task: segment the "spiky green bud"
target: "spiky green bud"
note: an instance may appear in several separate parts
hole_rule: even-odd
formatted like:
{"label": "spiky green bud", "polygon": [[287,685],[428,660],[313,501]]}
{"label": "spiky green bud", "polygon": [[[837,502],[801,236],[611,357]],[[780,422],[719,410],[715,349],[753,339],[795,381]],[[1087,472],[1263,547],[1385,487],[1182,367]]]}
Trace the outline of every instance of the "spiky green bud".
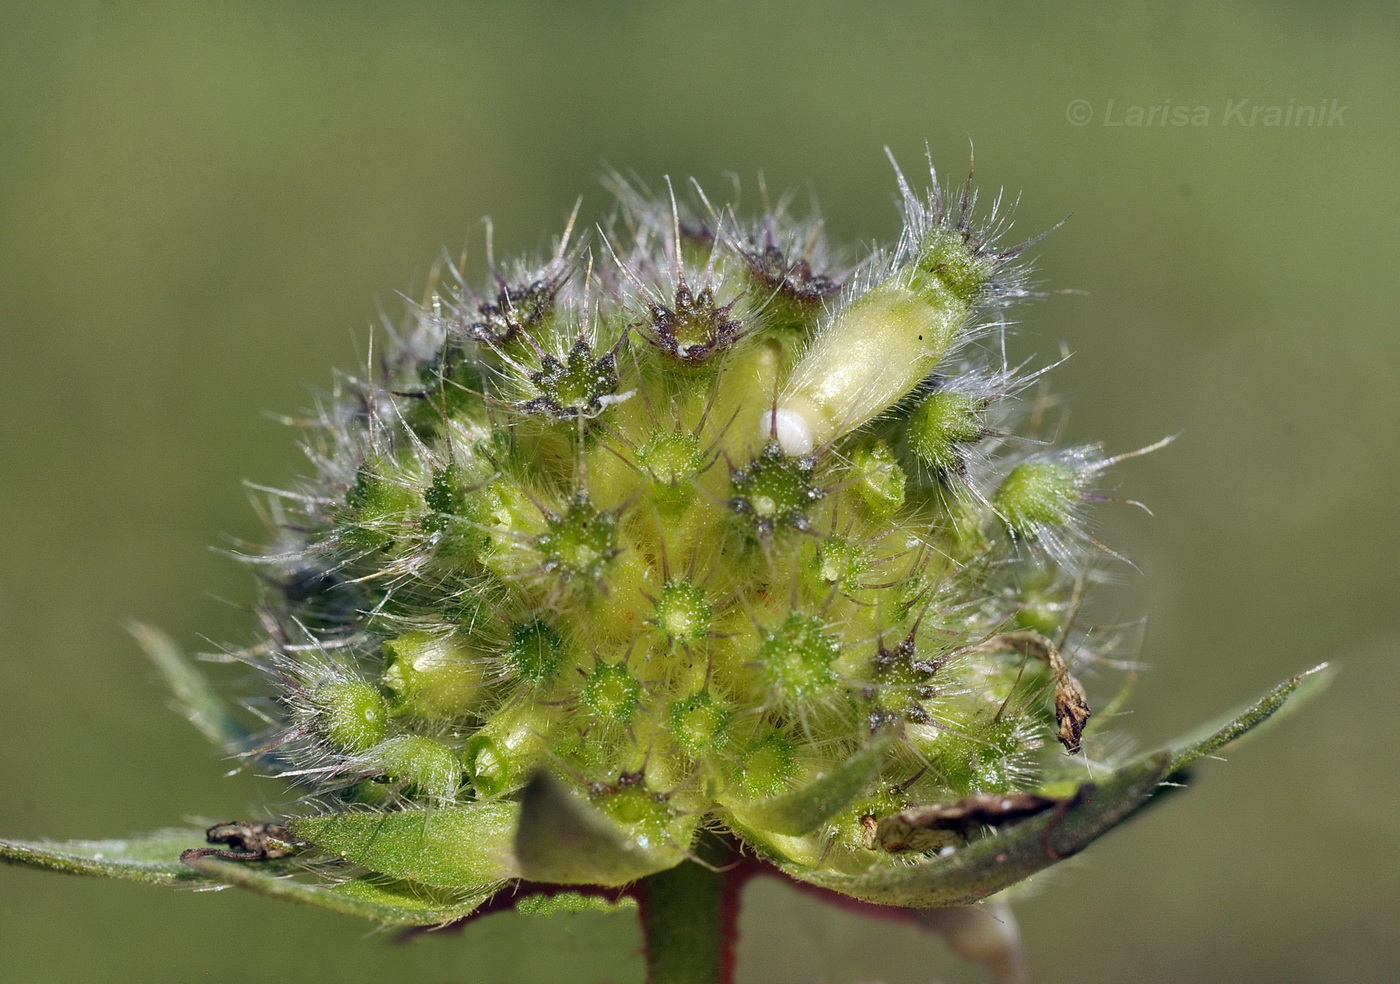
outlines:
{"label": "spiky green bud", "polygon": [[946,389],[933,393],[918,406],[909,423],[909,447],[924,464],[937,473],[960,472],[964,469],[965,449],[987,435],[982,419],[984,402],[969,395]]}
{"label": "spiky green bud", "polygon": [[364,681],[348,679],[328,681],[317,688],[311,699],[318,713],[318,725],[325,740],[334,749],[349,753],[363,752],[385,738],[387,711],[384,699],[379,692]]}
{"label": "spiky green bud", "polygon": [[1047,458],[1025,461],[1015,467],[996,489],[993,500],[1009,531],[1015,536],[1032,539],[1043,529],[1064,526],[1070,521],[1074,505],[1079,501],[1084,479],[1081,471],[1068,463]]}

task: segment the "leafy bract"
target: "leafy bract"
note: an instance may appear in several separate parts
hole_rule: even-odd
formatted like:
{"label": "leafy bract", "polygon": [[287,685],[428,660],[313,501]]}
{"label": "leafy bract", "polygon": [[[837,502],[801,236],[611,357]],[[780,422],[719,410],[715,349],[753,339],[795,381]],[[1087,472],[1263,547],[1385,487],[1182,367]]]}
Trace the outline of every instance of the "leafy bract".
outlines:
{"label": "leafy bract", "polygon": [[878,773],[894,733],[886,730],[839,766],[796,790],[770,799],[749,804],[734,804],[730,808],[734,816],[745,828],[762,830],[781,835],[800,836],[810,832],[839,812],[861,793]]}
{"label": "leafy bract", "polygon": [[489,897],[490,891],[466,892],[444,892],[416,883],[373,876],[364,876],[333,884],[311,884],[276,874],[264,866],[203,857],[189,861],[190,867],[213,881],[243,888],[271,897],[307,904],[346,914],[369,918],[386,924],[407,926],[443,924],[469,915]]}
{"label": "leafy bract", "polygon": [[97,876],[157,884],[175,884],[201,881],[201,875],[178,860],[185,849],[205,846],[204,830],[181,829],[161,831],[128,839],[63,841],[42,841],[0,840],[0,860],[10,863],[42,868],[73,874]]}
{"label": "leafy bract", "polygon": [[332,854],[383,875],[439,888],[478,889],[499,883],[515,874],[510,851],[519,808],[514,803],[492,802],[457,807],[382,813],[367,812],[330,814],[294,820],[290,826],[296,836]]}
{"label": "leafy bract", "polygon": [[842,873],[776,860],[779,867],[795,879],[873,903],[921,908],[971,904],[1019,881],[1080,850],[1145,805],[1166,778],[1249,733],[1284,708],[1291,698],[1305,698],[1317,692],[1329,677],[1324,664],[1280,684],[1262,698],[1218,724],[1113,771],[1107,778],[1082,785],[1064,806],[982,838],[952,853],[909,863],[886,857],[861,873]]}
{"label": "leafy bract", "polygon": [[887,860],[862,873],[850,874],[780,863],[779,867],[793,878],[872,903],[920,908],[931,908],[971,904],[1005,888],[1080,850],[1140,807],[1168,773],[1169,755],[1158,752],[1114,773],[1109,780],[1099,785],[1085,784],[1067,806],[1013,826],[1000,835],[987,836],[947,855],[912,863]]}
{"label": "leafy bract", "polygon": [[[543,771],[530,779],[521,795],[521,814],[514,844],[521,874],[528,880],[562,884],[623,885],[674,866],[684,859],[688,840],[667,842],[656,839],[642,840],[629,836],[625,830],[593,805],[571,793],[566,786]],[[694,822],[687,824],[687,833],[694,830]]]}

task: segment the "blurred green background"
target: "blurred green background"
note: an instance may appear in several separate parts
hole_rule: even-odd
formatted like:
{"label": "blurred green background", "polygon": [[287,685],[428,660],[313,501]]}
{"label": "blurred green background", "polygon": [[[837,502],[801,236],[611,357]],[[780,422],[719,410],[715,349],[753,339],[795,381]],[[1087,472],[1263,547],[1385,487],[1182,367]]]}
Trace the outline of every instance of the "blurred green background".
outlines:
{"label": "blurred green background", "polygon": [[[265,414],[305,409],[336,367],[358,365],[378,318],[398,319],[444,247],[480,246],[479,216],[492,215],[501,254],[543,247],[580,194],[593,221],[608,207],[596,180],[605,165],[723,185],[725,171],[820,199],[836,241],[890,239],[897,229],[886,143],[917,176],[926,140],[941,171],[958,178],[974,143],[981,190],[1021,194],[1016,231],[1028,235],[1073,216],[1036,250],[1045,286],[1084,290],[1021,306],[1017,353],[1048,362],[1065,346],[1077,354],[1053,376],[1071,411],[1066,438],[1124,451],[1182,430],[1173,447],[1116,469],[1122,492],[1154,508],[1103,507],[1102,538],[1138,562],[1093,602],[1099,621],[1148,620],[1132,732],[1148,747],[1252,697],[1278,679],[1326,658],[1341,664],[1339,680],[1317,703],[1222,763],[1206,763],[1198,787],[1047,876],[1018,908],[1037,981],[1363,982],[1400,978],[1400,687],[1395,489],[1400,485],[1400,237],[1400,14],[1386,3],[1072,5],[1037,11],[1006,3],[436,3],[8,3],[0,4],[0,336],[0,831],[9,836],[97,837],[275,809],[281,786],[227,769],[177,715],[121,625],[130,616],[160,624],[191,649],[248,638],[249,575],[206,545],[262,536],[239,481],[283,482],[300,467],[293,434]],[[351,920],[228,892],[201,896],[0,868],[0,979],[17,982],[640,982],[639,935],[628,917],[545,924],[510,915],[404,946]],[[739,962],[743,982],[980,981],[931,938],[827,911],[772,882],[750,889]],[[1333,126],[1244,127],[1227,109],[1337,103]],[[1207,108],[1205,126],[1112,126],[1140,106]]]}

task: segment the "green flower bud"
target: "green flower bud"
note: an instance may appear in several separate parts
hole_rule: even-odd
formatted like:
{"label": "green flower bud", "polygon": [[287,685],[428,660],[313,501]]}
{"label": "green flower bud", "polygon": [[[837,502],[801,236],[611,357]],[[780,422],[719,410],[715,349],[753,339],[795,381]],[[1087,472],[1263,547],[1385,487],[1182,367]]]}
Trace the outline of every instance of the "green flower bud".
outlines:
{"label": "green flower bud", "polygon": [[465,769],[459,757],[441,742],[426,737],[403,735],[391,739],[371,751],[372,759],[390,781],[403,787],[406,795],[422,797],[430,802],[446,802],[455,799],[464,779]]}
{"label": "green flower bud", "polygon": [[706,637],[709,633],[714,611],[703,590],[687,579],[671,579],[666,583],[656,601],[654,618],[659,629],[671,640],[683,643],[693,642]]}
{"label": "green flower bud", "polygon": [[557,574],[564,581],[577,581],[585,585],[596,583],[605,575],[609,561],[618,553],[616,519],[608,513],[599,512],[583,494],[574,497],[563,514],[546,513],[547,530],[535,538],[535,545],[542,558],[544,570]]}
{"label": "green flower bud", "polygon": [[610,353],[599,357],[585,340],[578,340],[563,359],[546,354],[541,358],[541,368],[529,376],[530,384],[541,394],[518,404],[524,413],[543,414],[560,420],[599,414],[609,402],[618,385],[615,357]]}
{"label": "green flower bud", "polygon": [[1016,537],[1034,540],[1043,529],[1066,526],[1072,518],[1074,506],[1080,501],[1084,480],[1083,472],[1071,464],[1049,458],[1040,458],[1023,462],[1011,471],[996,490],[993,501],[1009,532]]}
{"label": "green flower bud", "polygon": [[415,489],[378,474],[367,465],[359,469],[354,483],[345,494],[345,508],[340,514],[342,522],[338,531],[342,543],[352,550],[375,550],[387,547],[403,536],[417,513],[421,512],[422,495]]}
{"label": "green flower bud", "polygon": [[548,624],[537,618],[526,624],[516,626],[512,631],[512,642],[505,654],[505,662],[523,680],[535,685],[547,683],[554,677],[562,665],[566,656],[562,639]]}
{"label": "green flower bud", "polygon": [[815,572],[821,584],[834,586],[843,591],[850,592],[858,588],[862,579],[869,570],[869,557],[859,544],[833,535],[819,543],[814,559]]}
{"label": "green flower bud", "polygon": [[653,481],[647,490],[659,504],[678,509],[688,505],[694,493],[696,479],[705,463],[699,440],[695,434],[685,431],[657,431],[636,453],[637,464],[649,474]]}
{"label": "green flower bud", "polygon": [[702,691],[687,698],[674,702],[670,707],[670,725],[671,733],[677,743],[685,752],[694,757],[703,755],[719,750],[725,743],[733,714],[729,708],[719,702],[707,691]]}
{"label": "green flower bud", "polygon": [[875,519],[887,519],[895,515],[904,504],[906,476],[888,445],[883,441],[874,441],[857,448],[852,457],[852,470],[855,475],[861,504]]}
{"label": "green flower bud", "polygon": [[766,537],[780,529],[807,530],[811,528],[809,506],[823,497],[823,492],[812,483],[813,462],[809,459],[788,457],[776,440],[766,445],[757,457],[745,467],[737,470],[732,474],[730,507],[734,512],[746,518],[751,529],[759,536]]}
{"label": "green flower bud", "polygon": [[743,755],[742,762],[734,780],[744,795],[755,798],[769,796],[784,791],[797,774],[797,748],[793,742],[776,733],[770,733],[750,745]]}
{"label": "green flower bud", "polygon": [[384,644],[388,662],[381,681],[393,695],[391,710],[395,716],[448,719],[470,714],[484,698],[486,691],[487,668],[483,655],[454,637],[436,637],[427,632],[415,631],[388,641]]}
{"label": "green flower bud", "polygon": [[707,287],[695,292],[682,280],[675,289],[673,305],[651,304],[650,320],[646,328],[647,336],[660,351],[683,365],[700,365],[720,354],[737,342],[742,333],[742,324],[731,315],[733,304],[717,305],[712,288]]}
{"label": "green flower bud", "polygon": [[630,722],[641,701],[642,689],[640,682],[622,665],[599,664],[587,678],[580,696],[581,701],[595,719],[605,723],[625,725]]}
{"label": "green flower bud", "polygon": [[318,727],[325,740],[335,749],[348,753],[362,752],[384,739],[388,714],[384,699],[376,689],[363,681],[351,679],[326,681],[316,689],[311,700],[317,712]]}
{"label": "green flower bud", "polygon": [[961,473],[964,469],[964,448],[983,438],[987,433],[982,422],[983,401],[969,395],[946,389],[933,393],[920,404],[911,418],[908,431],[910,448],[921,461],[936,473]]}
{"label": "green flower bud", "polygon": [[840,652],[836,639],[824,630],[820,621],[814,617],[794,611],[777,627],[765,635],[757,653],[757,662],[763,667],[765,675],[783,702],[790,705],[801,704],[827,691],[840,681],[840,677],[833,665]]}

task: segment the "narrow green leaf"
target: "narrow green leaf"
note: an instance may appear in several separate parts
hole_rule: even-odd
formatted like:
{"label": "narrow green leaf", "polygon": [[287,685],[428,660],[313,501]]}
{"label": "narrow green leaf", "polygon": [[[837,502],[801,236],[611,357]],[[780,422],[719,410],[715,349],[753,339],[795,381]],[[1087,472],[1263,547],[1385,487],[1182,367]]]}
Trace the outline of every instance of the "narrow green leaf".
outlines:
{"label": "narrow green leaf", "polygon": [[518,810],[516,804],[495,802],[448,808],[384,813],[338,813],[292,820],[289,826],[296,836],[325,851],[384,875],[437,888],[476,889],[514,877],[511,848]]}
{"label": "narrow green leaf", "polygon": [[1169,771],[1170,756],[1162,751],[1121,769],[1097,786],[1085,785],[1071,805],[1041,815],[976,841],[948,855],[906,864],[887,857],[862,874],[847,874],[780,864],[785,872],[799,880],[877,904],[928,908],[970,904],[999,891],[1077,852],[1140,807]]}
{"label": "narrow green leaf", "polygon": [[883,859],[861,874],[840,874],[780,861],[779,866],[794,878],[871,902],[924,908],[968,904],[992,894],[1078,851],[1146,804],[1165,777],[1236,740],[1276,715],[1284,706],[1316,693],[1329,679],[1325,663],[1283,683],[1224,722],[1115,771],[1111,777],[1097,785],[1085,784],[1068,807],[1051,811],[978,840],[950,854],[909,864]]}
{"label": "narrow green leaf", "polygon": [[628,836],[621,828],[591,804],[570,792],[563,784],[546,773],[535,773],[522,791],[520,820],[515,839],[515,851],[522,876],[529,880],[561,884],[590,884],[620,886],[675,865],[685,857],[684,844],[642,843]]}
{"label": "narrow green leaf", "polygon": [[444,892],[410,882],[367,876],[330,886],[309,884],[272,872],[260,863],[232,862],[211,857],[192,859],[188,865],[199,874],[221,883],[248,889],[263,895],[396,925],[436,925],[464,917],[480,906],[495,889],[488,888],[466,893]]}
{"label": "narrow green leaf", "polygon": [[113,878],[157,884],[175,884],[203,880],[196,872],[179,861],[180,852],[190,848],[207,846],[204,830],[169,830],[124,840],[70,841],[65,842],[0,840],[0,861],[74,874]]}
{"label": "narrow green leaf", "polygon": [[745,805],[727,804],[736,819],[747,828],[789,836],[799,836],[809,833],[836,814],[861,793],[878,773],[885,754],[895,736],[892,731],[886,731],[876,737],[867,745],[834,770],[816,779],[799,789],[761,802]]}
{"label": "narrow green leaf", "polygon": [[161,673],[172,693],[180,711],[207,739],[223,748],[233,749],[249,736],[249,731],[239,720],[231,707],[210,683],[207,677],[170,637],[154,627],[138,622],[128,623],[127,629]]}
{"label": "narrow green leaf", "polygon": [[1322,690],[1334,675],[1329,664],[1323,663],[1280,684],[1256,702],[1229,715],[1224,719],[1200,730],[1170,746],[1169,750],[1173,757],[1168,772],[1174,772],[1242,737],[1260,726],[1288,705],[1290,711]]}

